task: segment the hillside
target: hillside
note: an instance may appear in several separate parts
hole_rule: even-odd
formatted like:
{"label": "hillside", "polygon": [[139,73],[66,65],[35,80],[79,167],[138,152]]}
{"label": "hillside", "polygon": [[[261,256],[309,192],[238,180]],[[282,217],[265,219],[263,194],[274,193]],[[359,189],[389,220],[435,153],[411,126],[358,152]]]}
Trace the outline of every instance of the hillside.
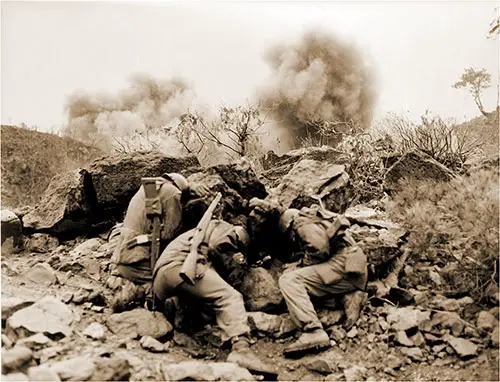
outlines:
{"label": "hillside", "polygon": [[54,175],[60,172],[77,168],[102,155],[100,150],[66,137],[62,137],[52,134],[39,132],[13,126],[1,125],[1,201],[3,207],[18,207],[36,204],[39,200],[42,193],[46,188]]}

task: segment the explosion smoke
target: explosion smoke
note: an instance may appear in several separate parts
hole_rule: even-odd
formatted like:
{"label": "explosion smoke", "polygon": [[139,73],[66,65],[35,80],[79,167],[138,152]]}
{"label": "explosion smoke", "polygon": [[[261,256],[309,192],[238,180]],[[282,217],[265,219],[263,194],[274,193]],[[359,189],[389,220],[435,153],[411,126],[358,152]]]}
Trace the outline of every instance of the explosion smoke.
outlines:
{"label": "explosion smoke", "polygon": [[318,122],[328,122],[333,124],[344,123],[364,130],[370,125],[375,97],[374,83],[372,74],[365,64],[362,58],[354,48],[322,32],[316,31],[307,33],[297,44],[280,45],[270,50],[266,59],[272,70],[272,81],[262,92],[260,96],[262,104],[268,107],[276,107],[275,116],[288,130],[293,137],[294,145],[298,146],[304,138],[314,138],[319,135]]}
{"label": "explosion smoke", "polygon": [[75,92],[68,99],[66,107],[68,114],[68,123],[64,133],[72,137],[97,146],[105,151],[109,151],[117,145],[138,146],[148,142],[149,136],[162,133],[162,128],[170,124],[187,109],[194,99],[194,94],[183,81],[178,79],[168,80],[158,80],[143,74],[137,74],[130,78],[130,87],[121,91],[116,95],[106,93],[92,94],[81,92]]}

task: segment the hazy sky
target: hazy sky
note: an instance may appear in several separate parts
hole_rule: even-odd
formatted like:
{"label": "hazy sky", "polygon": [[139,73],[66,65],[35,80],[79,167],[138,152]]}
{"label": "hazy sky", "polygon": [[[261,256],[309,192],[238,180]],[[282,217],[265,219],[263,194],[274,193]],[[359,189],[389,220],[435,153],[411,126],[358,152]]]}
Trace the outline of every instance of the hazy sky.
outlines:
{"label": "hazy sky", "polygon": [[161,78],[181,75],[193,86],[199,98],[207,104],[236,104],[252,98],[257,88],[265,83],[270,71],[261,58],[268,48],[276,43],[298,38],[302,33],[312,28],[321,28],[356,44],[376,70],[379,93],[375,114],[377,119],[390,111],[400,112],[407,109],[414,119],[428,109],[444,117],[467,118],[480,114],[467,92],[451,88],[466,67],[486,68],[493,76],[493,87],[485,95],[483,102],[488,111],[496,105],[499,64],[499,40],[485,39],[498,2],[465,1],[427,2],[422,1],[308,2],[155,2],[151,3],[115,2],[1,2],[1,122],[11,124],[25,123],[37,125],[46,130],[65,124],[64,105],[68,95],[76,90],[116,92],[126,86],[128,76],[139,71]]}

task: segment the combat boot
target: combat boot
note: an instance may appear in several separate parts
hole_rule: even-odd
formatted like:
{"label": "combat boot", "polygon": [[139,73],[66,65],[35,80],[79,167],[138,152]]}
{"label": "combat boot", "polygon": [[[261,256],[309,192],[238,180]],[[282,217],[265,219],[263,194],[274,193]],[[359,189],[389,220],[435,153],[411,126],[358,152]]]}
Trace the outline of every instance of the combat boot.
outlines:
{"label": "combat boot", "polygon": [[359,318],[365,303],[366,303],[368,294],[365,292],[358,290],[359,291],[352,292],[344,296],[344,308],[346,315],[346,320],[344,326],[345,330],[349,331],[357,322]]}
{"label": "combat boot", "polygon": [[303,332],[297,340],[285,348],[284,351],[285,356],[291,356],[298,353],[304,352],[315,349],[319,350],[326,348],[330,346],[330,340],[328,334],[322,329],[319,328],[312,331]]}
{"label": "combat boot", "polygon": [[[249,370],[251,372],[259,374],[265,374],[269,376],[277,376],[278,372],[274,366],[259,359],[250,349],[249,339],[245,336],[240,337],[234,337],[232,340],[232,350],[227,358],[227,362],[234,363]],[[269,377],[268,379],[273,379]]]}

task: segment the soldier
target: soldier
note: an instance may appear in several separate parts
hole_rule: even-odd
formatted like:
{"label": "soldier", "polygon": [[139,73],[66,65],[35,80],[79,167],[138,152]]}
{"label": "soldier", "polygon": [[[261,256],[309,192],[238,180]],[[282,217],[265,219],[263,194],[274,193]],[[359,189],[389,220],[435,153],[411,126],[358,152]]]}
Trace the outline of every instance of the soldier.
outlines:
{"label": "soldier", "polygon": [[[120,282],[120,290],[113,299],[112,306],[115,311],[125,310],[129,305],[144,298],[149,293],[152,277],[151,261],[152,235],[152,220],[147,214],[146,203],[147,199],[144,185],[142,185],[130,201],[123,224],[119,228],[120,234],[117,241],[112,260],[116,265],[113,274],[118,275],[132,282]],[[177,173],[166,173],[155,179],[156,187],[156,195],[159,201],[160,221],[159,240],[160,252],[174,238],[182,231],[183,205],[188,194],[192,192],[200,196],[206,195],[208,191],[206,187],[200,185],[196,187],[190,186],[185,177]]]}
{"label": "soldier", "polygon": [[189,230],[176,238],[167,246],[156,263],[153,274],[153,290],[156,297],[162,302],[173,296],[178,296],[182,299],[198,301],[211,306],[215,312],[217,324],[223,330],[223,341],[231,340],[232,350],[226,361],[236,363],[250,370],[267,374],[276,374],[274,367],[263,362],[250,351],[250,332],[242,295],[227,282],[237,282],[242,276],[242,266],[246,262],[243,252],[249,243],[249,236],[244,226],[234,225],[222,220],[211,220],[205,233],[203,242],[198,249],[198,259],[196,271],[196,279],[193,286],[185,282],[179,275],[182,266],[189,252],[196,229]]}
{"label": "soldier", "polygon": [[311,298],[324,303],[336,296],[343,296],[346,317],[345,328],[350,329],[358,320],[361,308],[366,297],[365,290],[368,274],[366,257],[346,230],[350,224],[347,218],[314,205],[309,208],[284,210],[277,204],[253,198],[249,203],[252,209],[272,218],[276,216],[276,211],[280,212],[279,227],[282,236],[279,241],[286,253],[276,253],[274,257],[289,263],[285,271],[279,280],[279,285],[292,319],[302,332],[298,340],[285,349],[285,355],[291,355],[315,348],[328,347],[330,343],[328,335],[323,329],[315,311]]}

